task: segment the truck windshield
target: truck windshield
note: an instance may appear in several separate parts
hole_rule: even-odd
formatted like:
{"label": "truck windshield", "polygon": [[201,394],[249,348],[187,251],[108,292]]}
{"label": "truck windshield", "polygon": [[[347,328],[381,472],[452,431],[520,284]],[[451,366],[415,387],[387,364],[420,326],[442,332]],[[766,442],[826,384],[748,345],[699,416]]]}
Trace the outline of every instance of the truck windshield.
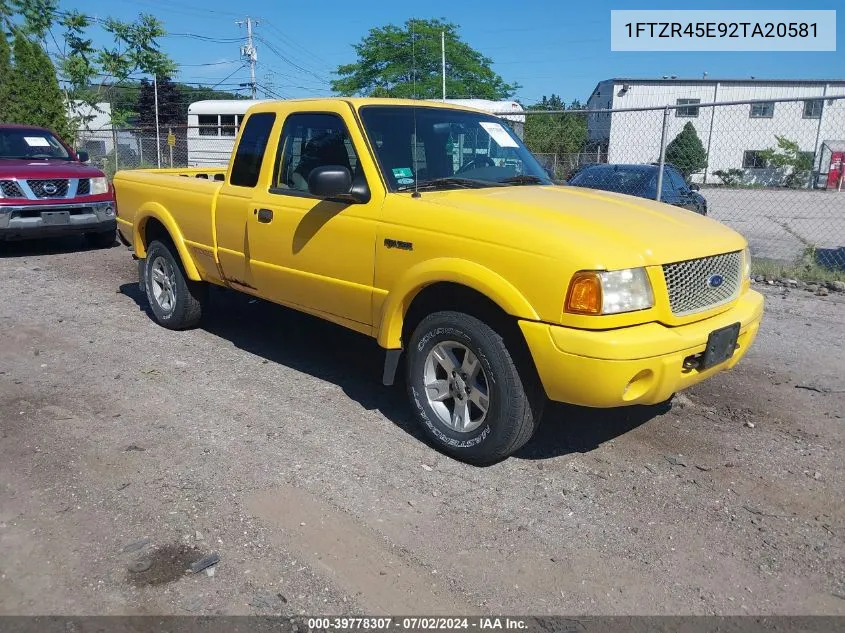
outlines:
{"label": "truck windshield", "polygon": [[30,128],[0,128],[0,159],[51,159],[70,160],[70,154],[62,143],[50,131]]}
{"label": "truck windshield", "polygon": [[390,189],[394,191],[412,190],[417,187],[450,189],[454,188],[517,185],[548,185],[553,183],[547,173],[504,120],[490,115],[462,110],[430,107],[364,106],[360,110],[364,127],[377,156],[379,164]]}

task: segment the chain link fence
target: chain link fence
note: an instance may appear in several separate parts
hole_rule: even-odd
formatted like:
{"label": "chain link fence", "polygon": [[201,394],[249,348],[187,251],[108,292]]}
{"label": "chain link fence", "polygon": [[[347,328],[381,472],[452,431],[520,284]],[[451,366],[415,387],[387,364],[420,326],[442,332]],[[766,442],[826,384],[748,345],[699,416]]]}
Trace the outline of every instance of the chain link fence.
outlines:
{"label": "chain link fence", "polygon": [[[845,270],[845,187],[843,181],[845,150],[845,96],[818,99],[787,99],[608,110],[525,111],[524,141],[558,182],[655,199],[705,214],[739,231],[748,239],[753,256],[759,261]],[[88,151],[93,162],[112,175],[116,169],[226,165],[235,142],[235,126],[183,126],[158,129],[86,130],[78,132],[78,146]]]}
{"label": "chain link fence", "polygon": [[525,142],[559,182],[660,200],[703,213],[736,229],[746,237],[756,260],[782,265],[819,267],[831,270],[845,270],[845,188],[843,181],[845,150],[845,96],[797,98],[607,110],[526,111]]}

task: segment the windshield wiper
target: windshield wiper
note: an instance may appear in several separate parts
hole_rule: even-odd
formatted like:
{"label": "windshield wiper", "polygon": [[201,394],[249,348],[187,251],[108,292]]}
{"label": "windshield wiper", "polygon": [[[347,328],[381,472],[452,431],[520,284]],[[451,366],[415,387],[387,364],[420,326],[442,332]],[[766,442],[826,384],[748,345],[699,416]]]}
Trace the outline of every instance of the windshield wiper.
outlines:
{"label": "windshield wiper", "polygon": [[405,185],[396,189],[399,192],[403,192],[417,190],[429,190],[438,189],[450,186],[455,186],[465,188],[476,188],[501,186],[499,183],[492,181],[479,180],[460,177],[452,176],[420,181],[415,184]]}
{"label": "windshield wiper", "polygon": [[548,184],[546,180],[540,177],[532,175],[518,175],[498,181],[503,184],[516,185],[543,184]]}

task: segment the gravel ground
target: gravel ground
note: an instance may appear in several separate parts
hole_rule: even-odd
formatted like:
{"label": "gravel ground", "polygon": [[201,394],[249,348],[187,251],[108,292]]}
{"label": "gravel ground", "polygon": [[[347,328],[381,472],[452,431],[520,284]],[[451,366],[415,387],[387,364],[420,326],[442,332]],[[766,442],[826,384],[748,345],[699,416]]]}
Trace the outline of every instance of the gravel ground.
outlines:
{"label": "gravel ground", "polygon": [[[379,385],[382,356],[371,340],[291,311],[221,289],[212,293],[212,312],[202,328],[177,334],[154,325],[137,290],[135,264],[123,247],[94,252],[72,241],[0,245],[0,614],[337,614],[341,613],[728,614],[845,614],[845,454],[843,450],[845,297],[766,288],[767,314],[756,345],[739,367],[681,395],[670,406],[593,411],[558,405],[549,408],[540,433],[519,455],[489,468],[474,468],[441,456],[423,443],[412,422],[402,389]],[[211,571],[185,574],[191,563],[212,552],[221,558]]]}

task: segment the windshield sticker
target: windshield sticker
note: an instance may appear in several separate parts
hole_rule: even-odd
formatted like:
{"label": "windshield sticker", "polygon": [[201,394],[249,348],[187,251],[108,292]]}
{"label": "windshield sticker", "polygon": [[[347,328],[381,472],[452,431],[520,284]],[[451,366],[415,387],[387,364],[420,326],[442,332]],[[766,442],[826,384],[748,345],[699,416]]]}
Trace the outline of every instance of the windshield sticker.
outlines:
{"label": "windshield sticker", "polygon": [[397,168],[393,168],[392,172],[395,178],[413,178],[413,173],[410,167],[399,167]]}
{"label": "windshield sticker", "polygon": [[396,183],[403,185],[412,184],[414,183],[414,179],[412,178],[398,178]]}
{"label": "windshield sticker", "polygon": [[46,138],[42,137],[24,137],[25,142],[31,147],[50,147],[50,143]]}
{"label": "windshield sticker", "polygon": [[518,147],[518,145],[504,128],[501,124],[493,122],[479,122],[479,124],[500,147]]}

